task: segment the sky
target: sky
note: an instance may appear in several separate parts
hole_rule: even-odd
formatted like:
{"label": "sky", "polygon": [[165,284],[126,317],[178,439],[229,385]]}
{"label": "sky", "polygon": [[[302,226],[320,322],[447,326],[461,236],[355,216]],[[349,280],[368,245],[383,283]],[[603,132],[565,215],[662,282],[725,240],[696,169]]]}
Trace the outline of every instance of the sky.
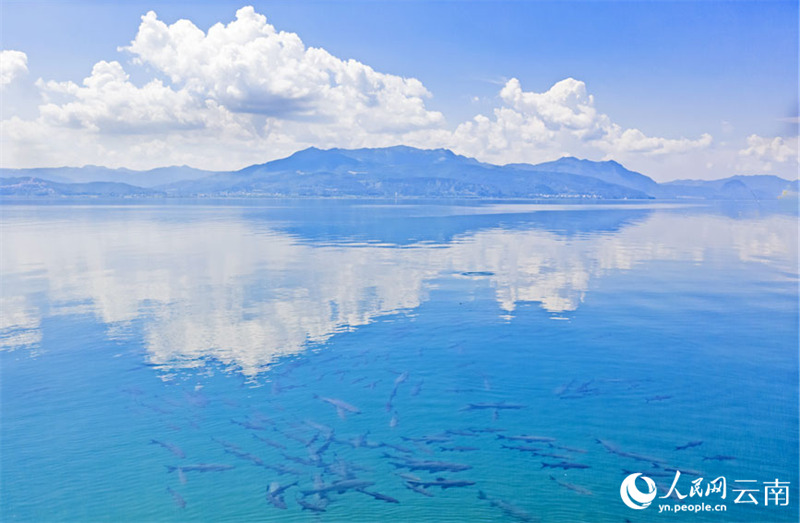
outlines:
{"label": "sky", "polygon": [[798,1],[489,1],[276,1],[272,2],[186,1],[4,1],[0,2],[0,167],[43,167],[97,165],[142,169],[181,164],[211,170],[232,170],[286,156],[305,147],[380,147],[401,144],[424,148],[444,148],[491,163],[539,163],[567,156],[620,162],[659,181],[720,178],[738,174],[776,174],[789,179],[798,178]]}

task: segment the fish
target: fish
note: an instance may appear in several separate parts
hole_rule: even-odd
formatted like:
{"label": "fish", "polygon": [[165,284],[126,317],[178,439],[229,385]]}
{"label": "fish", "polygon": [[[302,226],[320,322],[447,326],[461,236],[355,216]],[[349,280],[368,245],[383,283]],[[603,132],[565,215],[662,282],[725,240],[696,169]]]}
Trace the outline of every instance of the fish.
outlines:
{"label": "fish", "polygon": [[600,393],[599,389],[592,389],[584,392],[570,394],[566,394],[559,396],[559,399],[564,400],[582,399],[590,396],[594,396]]}
{"label": "fish", "polygon": [[514,505],[508,502],[498,498],[492,498],[488,496],[482,491],[479,490],[478,495],[478,499],[489,501],[490,505],[498,508],[510,516],[525,523],[531,523],[537,520],[525,511]]}
{"label": "fish", "polygon": [[293,486],[297,485],[298,481],[281,486],[278,482],[272,482],[268,490],[271,494],[278,495],[283,494],[287,490]]}
{"label": "fish", "polygon": [[252,434],[253,437],[267,444],[268,445],[278,449],[286,450],[288,448],[281,443],[264,437],[257,434]]}
{"label": "fish", "polygon": [[473,437],[477,437],[477,434],[475,432],[467,430],[447,430],[446,429],[445,434],[456,436]]}
{"label": "fish", "polygon": [[463,480],[449,480],[438,476],[434,481],[424,481],[420,480],[418,481],[410,480],[408,483],[419,486],[423,488],[434,487],[441,487],[443,490],[448,488],[459,487],[463,487],[475,485],[475,482]]}
{"label": "fish", "polygon": [[282,486],[277,482],[272,482],[267,489],[266,494],[267,501],[279,509],[288,509],[284,499],[283,494],[289,488],[298,484],[298,481],[295,482]]}
{"label": "fish", "polygon": [[263,424],[275,425],[276,423],[271,417],[260,411],[254,411],[250,413],[249,419],[260,422]]}
{"label": "fish", "polygon": [[645,402],[647,403],[660,401],[664,401],[672,398],[674,396],[668,395],[657,395],[651,397],[645,398]]}
{"label": "fish", "polygon": [[185,472],[211,472],[226,471],[235,468],[233,465],[221,464],[200,464],[177,466],[166,466],[168,472],[180,471]]}
{"label": "fish", "polygon": [[542,462],[542,468],[560,468],[565,470],[572,469],[585,469],[592,468],[588,465],[578,463],[574,463],[563,461],[558,463],[548,463]]}
{"label": "fish", "polygon": [[413,452],[413,450],[403,446],[393,444],[385,443],[380,444],[384,447],[390,448],[399,452],[406,453],[408,454]]}
{"label": "fish", "polygon": [[512,450],[517,450],[523,452],[539,453],[542,449],[540,447],[522,446],[518,445],[514,446],[505,445],[501,445],[501,448]]}
{"label": "fish", "polygon": [[[672,474],[673,474],[679,471],[682,473],[693,476],[697,476],[699,477],[704,475],[703,472],[696,470],[692,469],[688,469],[681,467],[680,469],[676,467],[668,466],[663,466],[663,470]],[[651,468],[648,472],[648,474],[653,471]],[[659,467],[658,465],[654,465],[655,467]]]}
{"label": "fish", "polygon": [[450,442],[453,440],[448,435],[439,434],[435,435],[418,437],[400,437],[405,441],[410,441],[420,443],[424,443],[428,445],[435,443],[439,443]]}
{"label": "fish", "polygon": [[307,441],[304,445],[306,448],[309,448],[319,439],[320,433],[318,432],[314,434],[314,435],[311,439]]}
{"label": "fish", "polygon": [[352,405],[342,400],[334,398],[322,397],[314,394],[314,398],[318,399],[324,402],[328,403],[333,406],[337,409],[337,413],[341,419],[346,419],[346,413],[360,414],[362,412],[359,408]]}
{"label": "fish", "polygon": [[538,436],[530,435],[506,436],[501,434],[497,434],[497,439],[501,439],[513,441],[536,442],[546,443],[550,443],[556,441],[556,439],[551,437]]}
{"label": "fish", "polygon": [[411,490],[418,493],[428,497],[433,497],[433,494],[427,491],[422,487],[405,481],[404,485]]}
{"label": "fish", "polygon": [[550,474],[549,478],[559,485],[567,489],[575,492],[579,494],[590,496],[594,494],[591,491],[582,487],[570,483],[564,482],[558,479],[551,475]]}
{"label": "fish", "polygon": [[456,446],[446,447],[442,446],[438,448],[442,451],[463,452],[474,451],[481,450],[477,447],[465,446]]}
{"label": "fish", "polygon": [[369,430],[367,432],[361,435],[355,437],[349,440],[333,439],[336,443],[349,445],[354,448],[379,448],[385,445],[381,443],[368,440]]}
{"label": "fish", "polygon": [[160,446],[169,451],[177,457],[182,459],[186,457],[184,451],[177,446],[173,444],[159,440],[151,439],[150,444],[155,444]]}
{"label": "fish", "polygon": [[330,432],[327,437],[325,441],[314,453],[315,455],[320,456],[327,451],[331,444],[334,440],[334,432]]}
{"label": "fish", "polygon": [[414,445],[418,451],[424,453],[424,454],[433,455],[435,451],[434,450],[433,448],[424,443],[416,442],[415,441]]}
{"label": "fish", "polygon": [[705,456],[703,457],[703,461],[731,461],[737,459],[733,456],[723,455],[717,455],[713,456]]}
{"label": "fish", "polygon": [[289,461],[306,466],[316,466],[316,461],[308,460],[301,458],[289,455],[285,453],[281,453],[284,458]]}
{"label": "fish", "polygon": [[269,469],[273,470],[280,475],[289,474],[297,476],[303,475],[303,472],[286,466],[281,464],[277,465],[269,464],[264,464],[263,467]]}
{"label": "fish", "polygon": [[320,432],[328,434],[335,432],[333,428],[323,424],[316,422],[312,420],[304,420],[304,424]]}
{"label": "fish", "polygon": [[237,450],[242,451],[241,447],[233,443],[226,440],[219,439],[215,437],[210,438],[214,441],[227,449],[233,449]]}
{"label": "fish", "polygon": [[262,424],[259,424],[248,421],[239,421],[231,418],[231,423],[239,425],[246,429],[253,430],[258,430],[260,431],[267,430],[266,426]]}
{"label": "fish", "polygon": [[536,456],[553,458],[554,459],[567,460],[571,459],[571,456],[564,455],[547,452],[543,452],[544,449],[538,447],[524,446],[515,446],[501,445],[501,448],[504,448],[512,450],[517,450],[523,452],[528,452]]}
{"label": "fish", "polygon": [[239,450],[231,449],[227,449],[224,451],[240,458],[241,459],[249,461],[259,466],[265,466],[264,462],[258,457],[250,453]]}
{"label": "fish", "polygon": [[389,462],[397,468],[407,468],[412,471],[417,470],[423,470],[433,472],[449,471],[454,472],[468,470],[472,468],[470,465],[437,461],[415,460],[407,460],[403,463]]}
{"label": "fish", "polygon": [[623,451],[616,446],[604,440],[596,439],[597,443],[601,444],[606,450],[610,453],[640,461],[651,463],[655,465],[659,465],[665,463],[664,460],[656,458]]}
{"label": "fish", "polygon": [[684,450],[702,445],[704,441],[700,440],[696,440],[698,441],[691,441],[683,445],[677,446],[675,448],[676,452],[678,450]]}
{"label": "fish", "polygon": [[506,429],[500,428],[487,427],[483,428],[477,428],[469,427],[468,430],[475,433],[497,433],[506,431]]}
{"label": "fish", "polygon": [[287,438],[306,446],[308,442],[307,440],[293,432],[278,429],[274,429],[279,433]]}
{"label": "fish", "polygon": [[554,390],[554,394],[558,396],[560,396],[566,393],[574,384],[576,380],[574,379],[573,379],[568,383],[560,386]]}
{"label": "fish", "polygon": [[516,410],[526,408],[526,405],[513,403],[499,402],[497,403],[470,403],[465,407],[461,409],[462,411],[469,410],[483,410],[481,409],[500,410],[502,409],[507,410]]}
{"label": "fish", "polygon": [[390,418],[389,427],[394,429],[397,425],[399,421],[398,420],[398,414],[396,410],[395,410],[391,419]]}
{"label": "fish", "polygon": [[572,457],[563,455],[551,453],[541,452],[534,452],[535,455],[542,457],[547,457],[555,459],[566,460],[572,459],[570,458]]}
{"label": "fish", "polygon": [[409,371],[405,371],[399,375],[394,381],[395,389],[401,384],[406,381],[409,376]]}
{"label": "fish", "polygon": [[384,501],[389,503],[393,503],[400,504],[399,500],[396,499],[387,495],[382,494],[377,492],[368,491],[364,489],[355,489],[362,493],[370,496],[378,500]]}
{"label": "fish", "polygon": [[274,395],[278,395],[285,391],[288,391],[293,389],[306,387],[306,384],[282,385],[278,379],[272,382],[271,393]]}
{"label": "fish", "polygon": [[[646,475],[650,477],[669,477],[671,478],[675,476],[674,472],[665,471],[667,470],[662,471],[652,470],[652,469],[647,471]],[[622,469],[622,473],[627,476],[631,474],[635,474],[637,472],[630,470],[626,469]]]}
{"label": "fish", "polygon": [[405,481],[421,481],[420,477],[416,475],[408,473],[403,473],[395,472],[395,475],[399,477]]}
{"label": "fish", "polygon": [[337,458],[334,462],[326,465],[324,465],[324,470],[329,473],[345,479],[355,479],[356,475],[355,472],[368,470],[366,467],[345,461],[339,458]]}
{"label": "fish", "polygon": [[308,496],[316,494],[323,494],[333,492],[343,493],[348,490],[357,490],[366,488],[374,484],[374,482],[355,479],[345,479],[326,485],[307,490],[301,490],[301,494],[304,496]]}
{"label": "fish", "polygon": [[182,508],[186,508],[186,502],[184,498],[180,494],[169,487],[165,490],[172,496],[175,503],[178,507]]}
{"label": "fish", "polygon": [[587,453],[587,450],[578,448],[564,446],[553,444],[555,443],[548,443],[549,447],[575,453],[580,453],[584,454]]}
{"label": "fish", "polygon": [[329,501],[324,498],[319,499],[316,504],[306,501],[301,498],[296,498],[297,503],[301,506],[303,510],[309,510],[315,512],[325,512]]}
{"label": "fish", "polygon": [[424,381],[425,380],[419,380],[421,381],[417,382],[411,390],[410,393],[411,396],[416,396],[421,392]]}

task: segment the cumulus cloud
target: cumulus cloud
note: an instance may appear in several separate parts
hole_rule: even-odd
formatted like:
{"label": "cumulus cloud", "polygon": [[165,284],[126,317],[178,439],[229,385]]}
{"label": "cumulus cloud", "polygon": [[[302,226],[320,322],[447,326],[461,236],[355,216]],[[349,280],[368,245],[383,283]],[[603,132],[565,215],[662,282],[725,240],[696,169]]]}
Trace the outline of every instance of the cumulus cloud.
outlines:
{"label": "cumulus cloud", "polygon": [[37,81],[37,85],[47,97],[63,95],[71,100],[61,104],[51,102],[40,105],[41,122],[48,125],[87,129],[98,132],[121,133],[139,133],[198,128],[207,125],[209,117],[200,113],[208,108],[184,91],[176,91],[164,85],[158,80],[153,80],[140,88],[130,83],[128,75],[118,62],[102,61],[94,65],[91,75],[83,80],[80,86],[72,82]]}
{"label": "cumulus cloud", "polygon": [[216,24],[205,33],[185,19],[168,26],[160,21],[152,10],[144,16],[135,39],[125,49],[135,56],[138,63],[150,65],[170,78],[173,83],[200,97],[213,99],[233,111],[319,122],[346,121],[370,132],[403,131],[442,123],[442,114],[426,110],[423,100],[431,95],[419,80],[375,72],[371,67],[354,60],[340,60],[323,49],[305,47],[298,34],[279,32],[251,7],[245,7],[236,12],[236,20],[227,25]]}
{"label": "cumulus cloud", "polygon": [[153,11],[143,16],[136,38],[120,50],[131,54],[135,65],[142,65],[159,76],[140,86],[131,81],[124,67],[117,61],[99,61],[88,76],[80,83],[38,80],[37,85],[45,98],[36,120],[9,119],[1,123],[4,141],[11,142],[5,161],[13,165],[29,165],[32,161],[62,164],[100,163],[105,165],[145,168],[172,163],[184,163],[219,169],[229,169],[281,157],[308,146],[329,147],[387,146],[411,141],[415,133],[443,128],[443,114],[426,109],[425,102],[431,95],[419,80],[378,72],[359,61],[338,59],[323,49],[306,47],[297,34],[278,31],[250,6],[237,11],[234,22],[215,25],[205,32],[186,19],[167,26]]}
{"label": "cumulus cloud", "polygon": [[677,154],[708,147],[713,139],[707,133],[696,139],[650,137],[637,129],[625,129],[597,110],[593,96],[589,94],[584,82],[571,78],[560,81],[545,92],[525,92],[517,78],[511,78],[500,91],[502,106],[495,109],[492,117],[481,115],[456,127],[453,144],[456,149],[492,161],[518,161],[537,162],[568,154],[612,158],[628,154],[660,155]]}
{"label": "cumulus cloud", "polygon": [[[498,93],[497,106],[489,115],[479,114],[468,121],[450,126],[440,112],[430,110],[425,104],[432,95],[418,79],[380,72],[361,62],[338,58],[321,48],[307,47],[297,34],[278,30],[251,7],[243,7],[229,24],[219,23],[204,31],[186,19],[167,25],[152,11],[144,15],[134,39],[119,49],[132,63],[109,60],[99,61],[81,82],[40,79],[35,83],[43,98],[37,119],[24,119],[14,116],[0,122],[5,166],[81,165],[89,163],[141,169],[173,164],[186,164],[210,169],[229,170],[282,157],[306,147],[379,147],[400,144],[429,148],[446,147],[481,160],[499,163],[548,161],[568,154],[588,158],[639,162],[651,158],[656,166],[706,150],[712,143],[712,136],[669,138],[650,136],[636,128],[623,128],[598,109],[585,83],[568,77],[543,92],[525,91],[518,79],[507,80]],[[4,51],[3,82],[9,66],[8,79],[26,69],[24,52]],[[135,83],[126,69],[136,68],[136,78],[150,78]],[[23,69],[10,67],[18,61]]]}
{"label": "cumulus cloud", "polygon": [[798,142],[800,138],[764,137],[754,134],[747,137],[747,147],[738,151],[741,161],[736,167],[741,171],[758,170],[767,171],[774,169],[774,163],[797,165],[799,160],[798,155]]}
{"label": "cumulus cloud", "polygon": [[28,72],[27,63],[27,56],[24,52],[13,50],[2,50],[0,53],[0,86],[4,86],[9,84],[17,78]]}

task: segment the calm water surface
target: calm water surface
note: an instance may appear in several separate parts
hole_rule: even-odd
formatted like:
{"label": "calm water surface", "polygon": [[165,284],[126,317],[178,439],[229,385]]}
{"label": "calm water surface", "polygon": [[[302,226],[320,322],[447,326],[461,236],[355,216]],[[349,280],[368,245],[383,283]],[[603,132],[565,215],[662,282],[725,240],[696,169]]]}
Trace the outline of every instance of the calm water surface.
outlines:
{"label": "calm water surface", "polygon": [[[0,326],[0,520],[51,522],[313,521],[488,522],[798,521],[798,218],[795,203],[751,205],[400,204],[308,201],[207,204],[116,205],[112,204],[2,205],[2,322]],[[619,496],[622,479],[639,471],[656,483],[659,496],[643,511],[626,507]],[[659,506],[700,504],[725,505],[727,512],[659,513]],[[789,482],[787,506],[765,501],[765,482]],[[664,498],[679,469],[677,491],[686,496],[700,477],[703,497]],[[706,487],[719,476],[726,478],[726,500]],[[758,505],[733,502],[745,487],[753,489]]]}

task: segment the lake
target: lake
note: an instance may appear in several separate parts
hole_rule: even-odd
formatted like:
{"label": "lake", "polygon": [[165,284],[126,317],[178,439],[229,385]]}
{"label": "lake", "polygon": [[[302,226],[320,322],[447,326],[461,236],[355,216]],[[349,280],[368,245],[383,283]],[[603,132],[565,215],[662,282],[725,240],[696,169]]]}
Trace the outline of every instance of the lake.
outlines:
{"label": "lake", "polygon": [[[2,323],[0,327],[1,520],[26,522],[349,521],[448,522],[798,521],[798,202],[688,204],[684,203],[451,202],[210,200],[206,201],[2,203]],[[642,477],[632,479],[634,509],[622,502],[621,483],[638,472],[651,480],[658,497]]]}

